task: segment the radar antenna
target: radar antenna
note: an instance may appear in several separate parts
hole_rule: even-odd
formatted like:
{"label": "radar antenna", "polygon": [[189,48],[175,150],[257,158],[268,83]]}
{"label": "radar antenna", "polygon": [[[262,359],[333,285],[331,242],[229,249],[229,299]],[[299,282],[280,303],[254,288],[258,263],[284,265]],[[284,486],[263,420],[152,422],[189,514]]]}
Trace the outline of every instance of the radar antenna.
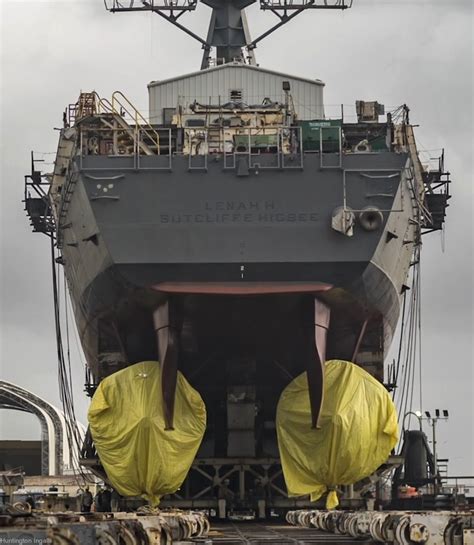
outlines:
{"label": "radar antenna", "polygon": [[159,15],[201,43],[204,52],[201,69],[206,69],[212,65],[211,50],[214,46],[216,54],[215,63],[222,64],[235,61],[255,64],[254,50],[259,42],[301,13],[309,9],[321,9],[344,10],[352,6],[352,0],[259,0],[261,10],[270,11],[280,20],[255,39],[251,39],[244,10],[258,0],[201,0],[212,9],[211,18],[207,38],[203,39],[181,23],[179,19],[186,13],[195,10],[198,0],[103,0],[107,10],[113,13],[139,11],[151,11]]}

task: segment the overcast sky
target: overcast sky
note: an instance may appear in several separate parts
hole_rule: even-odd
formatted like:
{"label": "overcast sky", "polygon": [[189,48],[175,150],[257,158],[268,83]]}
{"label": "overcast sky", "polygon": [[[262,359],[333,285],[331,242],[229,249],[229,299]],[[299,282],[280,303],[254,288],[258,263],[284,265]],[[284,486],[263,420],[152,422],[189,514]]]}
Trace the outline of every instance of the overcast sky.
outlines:
{"label": "overcast sky", "polygon": [[[389,109],[408,103],[420,148],[428,150],[446,149],[446,161],[453,180],[443,252],[440,232],[425,236],[422,254],[423,409],[448,408],[451,419],[438,425],[439,457],[450,457],[450,474],[474,474],[473,329],[473,120],[473,11],[471,0],[354,0],[354,8],[345,12],[309,12],[300,16],[258,46],[256,53],[260,66],[324,81],[327,115],[336,115],[336,104],[352,105],[356,99],[379,100]],[[1,38],[1,185],[0,337],[1,377],[21,385],[58,404],[55,344],[48,238],[31,232],[23,208],[23,175],[29,171],[29,151],[55,153],[63,108],[76,100],[80,91],[95,90],[104,97],[120,89],[143,111],[148,111],[146,83],[199,69],[202,55],[199,44],[153,14],[108,14],[101,0],[21,1],[0,0]],[[0,411],[0,438],[39,438],[39,426],[34,417],[11,411]],[[85,424],[87,400],[82,393],[84,361],[74,348],[76,410]],[[268,26],[273,16],[254,7],[247,11],[253,37]],[[208,7],[201,6],[194,15],[184,16],[195,31],[205,35],[209,13]],[[55,155],[44,155],[47,172]],[[421,408],[417,396],[413,408]]]}

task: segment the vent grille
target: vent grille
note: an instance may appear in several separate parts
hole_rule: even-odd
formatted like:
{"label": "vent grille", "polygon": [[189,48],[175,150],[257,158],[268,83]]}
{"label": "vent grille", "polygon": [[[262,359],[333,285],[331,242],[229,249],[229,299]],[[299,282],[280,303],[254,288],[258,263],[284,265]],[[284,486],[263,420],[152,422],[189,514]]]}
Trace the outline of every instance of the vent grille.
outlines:
{"label": "vent grille", "polygon": [[242,102],[243,97],[243,93],[242,89],[234,89],[230,90],[230,101],[235,102]]}

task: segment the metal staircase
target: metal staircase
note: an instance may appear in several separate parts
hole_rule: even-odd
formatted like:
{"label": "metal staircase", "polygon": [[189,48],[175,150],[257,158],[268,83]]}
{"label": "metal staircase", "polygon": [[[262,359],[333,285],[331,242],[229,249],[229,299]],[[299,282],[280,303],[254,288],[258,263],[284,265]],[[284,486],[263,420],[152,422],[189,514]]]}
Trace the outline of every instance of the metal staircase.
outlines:
{"label": "metal staircase", "polygon": [[69,125],[77,124],[91,117],[98,119],[103,127],[114,131],[114,153],[118,154],[119,138],[123,138],[121,143],[127,147],[133,147],[133,150],[151,156],[160,154],[160,138],[158,133],[126,96],[119,91],[114,91],[111,101],[101,97],[96,92],[82,93],[74,107],[69,109]]}

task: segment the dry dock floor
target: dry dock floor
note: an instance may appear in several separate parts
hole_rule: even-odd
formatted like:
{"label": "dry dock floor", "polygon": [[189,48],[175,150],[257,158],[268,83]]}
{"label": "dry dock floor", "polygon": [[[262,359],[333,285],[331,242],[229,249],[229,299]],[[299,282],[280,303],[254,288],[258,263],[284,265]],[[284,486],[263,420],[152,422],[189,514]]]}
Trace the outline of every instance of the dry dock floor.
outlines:
{"label": "dry dock floor", "polygon": [[373,541],[357,540],[351,537],[331,534],[312,529],[291,526],[281,522],[277,523],[234,522],[212,523],[209,537],[193,542],[208,545],[308,545],[315,544],[342,545],[359,544],[372,545]]}

